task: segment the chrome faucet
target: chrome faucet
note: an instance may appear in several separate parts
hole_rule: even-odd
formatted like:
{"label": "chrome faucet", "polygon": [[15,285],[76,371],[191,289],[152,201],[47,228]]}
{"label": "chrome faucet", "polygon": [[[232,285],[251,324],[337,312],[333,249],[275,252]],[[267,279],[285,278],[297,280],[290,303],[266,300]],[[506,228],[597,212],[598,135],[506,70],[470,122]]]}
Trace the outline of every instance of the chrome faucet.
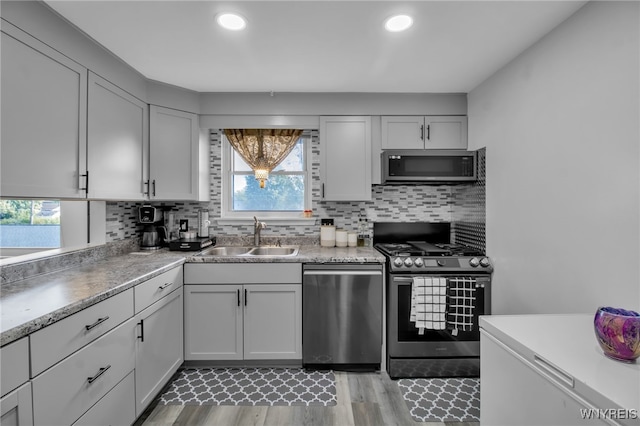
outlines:
{"label": "chrome faucet", "polygon": [[254,216],[254,222],[255,220],[254,227],[254,245],[259,247],[260,243],[260,234],[261,230],[267,227],[267,223],[258,221],[257,217]]}

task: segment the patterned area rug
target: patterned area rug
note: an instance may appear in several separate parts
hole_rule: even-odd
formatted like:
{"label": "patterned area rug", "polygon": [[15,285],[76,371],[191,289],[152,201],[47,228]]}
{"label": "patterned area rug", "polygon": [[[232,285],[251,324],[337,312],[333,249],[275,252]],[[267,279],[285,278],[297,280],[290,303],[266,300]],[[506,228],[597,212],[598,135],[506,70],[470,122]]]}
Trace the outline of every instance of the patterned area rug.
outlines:
{"label": "patterned area rug", "polygon": [[429,379],[422,378],[418,379],[401,379],[397,381],[404,399],[409,409],[413,419],[419,422],[464,422],[479,421],[480,413],[480,384],[478,378],[435,378]]}
{"label": "patterned area rug", "polygon": [[335,379],[332,371],[306,371],[301,369],[275,368],[199,368],[182,370],[161,396],[158,403],[162,405],[278,405],[332,406],[337,404]]}

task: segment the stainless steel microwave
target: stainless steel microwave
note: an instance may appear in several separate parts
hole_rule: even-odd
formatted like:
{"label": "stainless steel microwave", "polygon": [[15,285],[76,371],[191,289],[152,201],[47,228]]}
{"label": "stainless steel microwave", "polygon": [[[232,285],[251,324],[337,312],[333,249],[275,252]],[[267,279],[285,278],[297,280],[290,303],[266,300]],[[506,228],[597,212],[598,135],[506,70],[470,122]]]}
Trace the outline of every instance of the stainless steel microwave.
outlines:
{"label": "stainless steel microwave", "polygon": [[383,182],[388,184],[397,183],[457,183],[468,182],[477,180],[477,157],[475,151],[457,150],[387,150],[382,153]]}

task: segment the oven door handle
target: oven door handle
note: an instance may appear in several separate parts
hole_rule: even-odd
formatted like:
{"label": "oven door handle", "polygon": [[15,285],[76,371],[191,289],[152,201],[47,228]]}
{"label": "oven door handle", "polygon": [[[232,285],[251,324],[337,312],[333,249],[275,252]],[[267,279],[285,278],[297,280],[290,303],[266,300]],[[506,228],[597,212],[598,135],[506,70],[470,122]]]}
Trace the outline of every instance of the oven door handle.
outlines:
{"label": "oven door handle", "polygon": [[413,282],[413,278],[409,277],[394,277],[393,276],[392,281],[397,282]]}

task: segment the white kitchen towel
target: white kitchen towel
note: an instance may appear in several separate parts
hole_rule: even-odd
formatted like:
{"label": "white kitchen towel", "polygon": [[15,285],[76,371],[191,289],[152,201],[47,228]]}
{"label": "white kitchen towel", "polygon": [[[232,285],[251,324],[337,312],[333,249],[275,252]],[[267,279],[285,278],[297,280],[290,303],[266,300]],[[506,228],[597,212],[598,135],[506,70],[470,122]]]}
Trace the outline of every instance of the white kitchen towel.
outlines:
{"label": "white kitchen towel", "polygon": [[476,300],[475,293],[475,279],[469,278],[449,278],[448,287],[448,297],[449,301],[447,313],[447,328],[453,330],[471,331],[474,326],[474,312]]}
{"label": "white kitchen towel", "polygon": [[443,330],[446,328],[446,279],[437,277],[414,277],[412,282],[411,301],[410,321],[415,322],[415,326],[420,330],[421,335],[424,329]]}

